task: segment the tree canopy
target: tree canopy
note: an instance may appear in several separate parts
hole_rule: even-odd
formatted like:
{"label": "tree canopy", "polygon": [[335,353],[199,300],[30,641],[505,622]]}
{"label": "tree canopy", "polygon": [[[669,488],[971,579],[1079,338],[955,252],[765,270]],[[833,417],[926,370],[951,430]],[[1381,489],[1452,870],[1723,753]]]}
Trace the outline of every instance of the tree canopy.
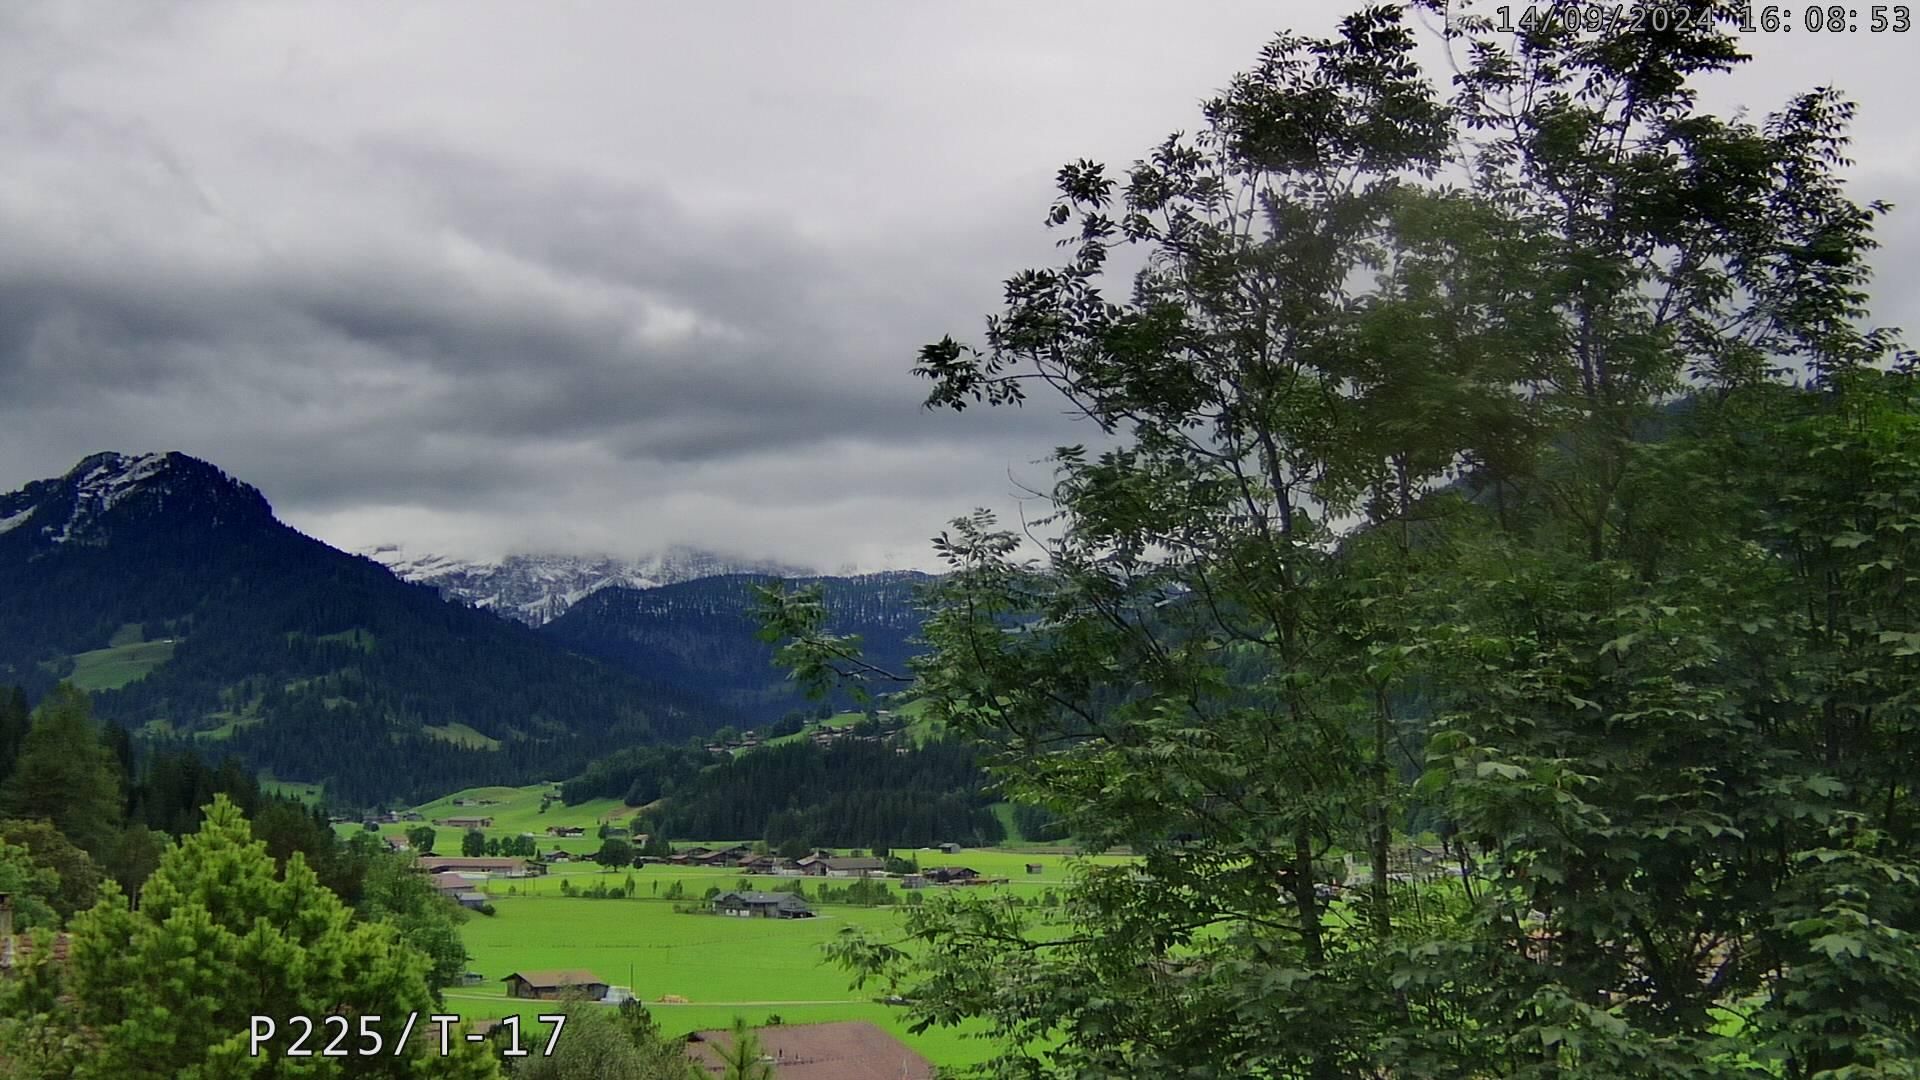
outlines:
{"label": "tree canopy", "polygon": [[312,1075],[483,1077],[499,1075],[484,1047],[457,1042],[448,1058],[419,1045],[407,1053],[351,1058],[292,1058],[283,1053],[293,1033],[284,1022],[270,1052],[249,1055],[250,1017],[381,1016],[377,1029],[389,1043],[400,1034],[393,1018],[433,1011],[428,958],[400,941],[391,927],[360,922],[294,853],[282,873],[237,808],[222,796],[209,809],[200,829],[167,849],[134,910],[111,883],[99,904],[74,920],[67,966],[40,968],[34,978],[57,981],[61,1003],[31,1016],[11,1008],[0,1039],[40,1047],[62,1032],[69,1056],[51,1055],[60,1066],[46,1074],[85,1077],[190,1077]]}
{"label": "tree canopy", "polygon": [[[1853,203],[1841,182],[1850,105],[1830,88],[1794,95],[1761,122],[1700,109],[1701,83],[1742,63],[1731,4],[1698,21],[1544,19],[1514,35],[1455,11],[1444,38],[1457,75],[1444,98],[1417,63],[1410,14],[1436,5],[1367,7],[1325,39],[1282,33],[1205,108],[1198,132],[1170,137],[1117,177],[1090,160],[1062,167],[1048,225],[1066,231],[1060,264],[1014,274],[979,346],[944,338],[919,354],[930,407],[958,410],[1055,398],[1098,429],[1100,446],[1059,448],[1049,514],[1016,534],[980,511],[935,541],[953,572],[928,589],[930,655],[913,665],[927,716],[990,747],[1002,788],[1095,846],[1126,845],[1137,865],[1081,868],[1062,922],[987,898],[926,905],[909,913],[908,943],[848,934],[835,950],[861,977],[887,980],[923,1026],[986,1022],[1004,1051],[988,1070],[1005,1076],[1908,1076],[1920,1053],[1920,856],[1911,808],[1919,621],[1915,372],[1893,334],[1865,327],[1872,224],[1888,207]],[[825,628],[815,597],[768,595],[766,616],[784,661],[806,680],[890,678]],[[1140,267],[1119,295],[1105,285],[1118,249]]]}

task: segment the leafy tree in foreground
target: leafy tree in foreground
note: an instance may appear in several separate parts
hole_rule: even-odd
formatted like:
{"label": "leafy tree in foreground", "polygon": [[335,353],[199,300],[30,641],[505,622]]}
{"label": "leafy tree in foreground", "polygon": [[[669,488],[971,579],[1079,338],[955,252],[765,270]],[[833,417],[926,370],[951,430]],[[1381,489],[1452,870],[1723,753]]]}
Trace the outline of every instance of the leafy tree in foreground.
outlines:
{"label": "leafy tree in foreground", "polygon": [[0,842],[25,848],[36,866],[52,874],[58,883],[58,892],[49,901],[59,918],[64,920],[93,906],[97,899],[104,876],[100,868],[88,854],[77,846],[48,821],[0,820]]}
{"label": "leafy tree in foreground", "polygon": [[33,853],[23,847],[0,841],[0,892],[10,896],[14,910],[14,929],[22,932],[38,927],[57,926],[59,921],[55,906],[60,898],[60,880],[57,874],[33,858]]}
{"label": "leafy tree in foreground", "polygon": [[[1920,873],[1910,812],[1917,568],[1911,376],[1875,373],[1895,342],[1860,328],[1873,217],[1840,190],[1848,106],[1829,90],[1797,96],[1762,125],[1698,110],[1695,84],[1740,62],[1727,5],[1710,21],[1589,27],[1559,19],[1511,36],[1456,18],[1457,95],[1443,106],[1420,75],[1401,8],[1361,11],[1330,41],[1283,35],[1207,109],[1200,134],[1169,139],[1118,182],[1091,161],[1063,168],[1051,224],[1075,226],[1064,265],[1015,275],[981,350],[943,339],[920,354],[932,406],[1007,405],[1050,391],[1097,427],[1114,449],[1061,448],[1040,564],[982,513],[936,542],[955,572],[936,587],[918,679],[930,719],[994,745],[1005,790],[1096,845],[1130,845],[1137,867],[1081,867],[1060,925],[990,896],[918,906],[904,943],[848,934],[835,951],[860,973],[897,982],[921,1025],[987,1022],[1005,1051],[987,1070],[1001,1076],[1911,1076],[1920,1054]],[[800,597],[769,596],[768,627],[802,678],[882,677]],[[1439,823],[1458,883],[1411,887],[1392,880],[1394,833],[1415,819]],[[1146,254],[1124,304],[1101,292],[1110,250],[1126,245]],[[1342,853],[1371,869],[1368,888],[1325,901]]]}
{"label": "leafy tree in foreground", "polygon": [[[167,851],[146,885],[139,910],[131,910],[113,885],[99,905],[74,921],[62,1004],[9,1030],[31,1034],[38,1047],[58,1037],[77,1049],[52,1075],[101,1078],[255,1076],[489,1077],[499,1072],[484,1047],[458,1044],[451,1058],[422,1052],[353,1059],[286,1057],[287,1025],[269,1052],[248,1056],[249,1018],[256,1014],[278,1017],[375,1014],[390,1018],[433,1010],[425,958],[398,941],[390,927],[355,923],[349,910],[320,883],[299,854],[290,857],[283,875],[233,805],[221,797],[208,809],[202,828]],[[382,1032],[389,1041],[398,1031],[388,1025]]]}

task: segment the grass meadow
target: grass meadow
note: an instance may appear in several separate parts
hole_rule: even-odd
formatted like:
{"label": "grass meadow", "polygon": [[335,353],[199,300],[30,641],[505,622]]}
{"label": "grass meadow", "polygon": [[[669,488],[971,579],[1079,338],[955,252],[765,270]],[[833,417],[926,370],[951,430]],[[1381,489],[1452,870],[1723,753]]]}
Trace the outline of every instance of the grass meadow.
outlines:
{"label": "grass meadow", "polygon": [[[630,986],[669,1035],[729,1026],[737,1015],[757,1026],[776,1016],[784,1023],[868,1020],[890,1031],[938,1065],[957,1066],[986,1059],[989,1045],[959,1030],[908,1033],[903,1010],[876,1002],[877,989],[852,990],[847,972],[827,962],[821,946],[851,927],[883,932],[900,924],[903,908],[815,904],[818,918],[801,920],[738,919],[676,912],[668,896],[677,882],[685,902],[701,903],[709,889],[763,889],[798,880],[811,898],[823,884],[843,888],[850,880],[742,875],[738,870],[691,869],[661,865],[611,871],[586,862],[554,864],[544,877],[485,881],[496,915],[471,917],[462,928],[473,970],[486,978],[482,985],[447,989],[448,1009],[470,1020],[522,1015],[528,1032],[542,1031],[533,1018],[554,1004],[506,998],[501,980],[514,970],[588,969],[611,985]],[[602,822],[627,823],[638,809],[607,798],[568,807],[556,801],[539,810],[548,786],[472,788],[414,808],[428,819],[486,815],[494,820],[487,836],[537,835],[540,848],[587,855],[601,846],[595,831]],[[979,889],[1036,901],[1068,884],[1075,858],[1055,852],[968,848],[952,855],[930,849],[895,849],[893,854],[917,860],[921,867],[966,866],[1005,884],[922,889],[928,897]],[[563,895],[561,884],[582,890],[600,882],[621,888],[630,875],[636,885],[633,899],[587,899]],[[436,846],[442,854],[459,854],[461,830],[439,826]],[[549,826],[580,826],[588,832],[581,838],[556,839],[545,833]],[[1130,861],[1124,856],[1094,856],[1077,861],[1115,866]],[[402,835],[420,822],[381,825],[381,835]],[[742,842],[738,837],[698,841],[709,847]],[[882,879],[903,901],[906,893],[897,880]],[[686,1004],[660,1002],[662,996],[685,997]],[[343,834],[362,829],[357,823],[342,823]],[[453,805],[487,799],[488,805]]]}
{"label": "grass meadow", "polygon": [[[882,932],[899,925],[900,912],[885,908],[822,906],[818,918],[797,920],[745,919],[675,912],[673,902],[650,899],[645,885],[634,900],[596,900],[561,897],[550,877],[529,894],[506,895],[501,882],[491,883],[496,915],[471,917],[462,931],[472,959],[470,969],[486,976],[484,985],[447,989],[448,1008],[469,1020],[520,1014],[529,1025],[553,1004],[506,998],[502,978],[516,970],[588,969],[610,984],[630,986],[668,1035],[729,1026],[736,1015],[757,1026],[776,1016],[786,1023],[867,1019],[888,1030],[938,1065],[960,1065],[985,1059],[988,1045],[954,1030],[909,1033],[902,1010],[874,1002],[871,992],[850,990],[848,974],[825,961],[821,946],[842,932],[855,927]],[[732,885],[720,874],[677,875],[696,899],[709,884]],[[662,996],[685,997],[687,1004],[661,1003]],[[649,872],[637,871],[637,884]]]}

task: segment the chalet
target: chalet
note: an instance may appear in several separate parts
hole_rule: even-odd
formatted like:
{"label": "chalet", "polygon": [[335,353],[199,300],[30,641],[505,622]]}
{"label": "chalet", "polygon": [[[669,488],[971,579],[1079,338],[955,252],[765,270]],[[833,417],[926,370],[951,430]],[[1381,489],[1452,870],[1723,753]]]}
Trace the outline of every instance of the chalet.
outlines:
{"label": "chalet", "polygon": [[536,875],[542,872],[538,865],[530,865],[525,859],[506,857],[479,857],[431,856],[416,859],[416,868],[426,873],[477,873],[510,877],[522,877]]}
{"label": "chalet", "polygon": [[511,998],[553,1000],[575,995],[596,1001],[604,997],[610,985],[588,970],[560,970],[556,971],[519,971],[504,977],[507,996]]}
{"label": "chalet", "polygon": [[572,861],[572,857],[567,851],[556,849],[547,853],[542,857],[546,862],[553,863],[566,863]]}
{"label": "chalet", "polygon": [[563,838],[572,838],[584,836],[585,831],[584,827],[572,826],[549,826],[546,831],[550,835]]}
{"label": "chalet", "polygon": [[804,873],[813,876],[840,877],[867,877],[884,870],[884,860],[873,857],[847,857],[825,856],[799,860],[798,864]]}
{"label": "chalet", "polygon": [[712,853],[713,849],[701,846],[695,846],[677,852],[670,857],[668,861],[680,865],[695,864]]}
{"label": "chalet", "polygon": [[698,857],[694,861],[701,865],[719,867],[736,867],[741,866],[753,857],[751,850],[743,845],[708,852]]}
{"label": "chalet", "polygon": [[972,882],[980,877],[979,873],[972,868],[961,866],[925,868],[921,873],[928,881],[937,884],[959,884]]}
{"label": "chalet", "polygon": [[938,849],[944,854],[951,855],[957,855],[961,849],[960,844],[949,842],[938,845]]}
{"label": "chalet", "polygon": [[493,819],[489,816],[454,816],[438,820],[436,824],[452,828],[484,829],[493,827]]}
{"label": "chalet", "polygon": [[1044,873],[1044,865],[1035,863],[1025,863],[1025,872],[1030,875],[1037,875]]}
{"label": "chalet", "polygon": [[461,874],[450,872],[440,872],[432,875],[430,880],[435,890],[445,896],[450,897],[471,889],[473,885],[472,880]]}
{"label": "chalet", "polygon": [[826,875],[830,877],[866,877],[884,871],[885,860],[875,857],[835,857],[825,860]]}
{"label": "chalet", "polygon": [[[879,1027],[865,1020],[807,1024],[784,1024],[756,1029],[754,1034],[762,1050],[762,1059],[777,1080],[934,1080],[933,1064]],[[727,1073],[723,1055],[731,1046],[733,1034],[730,1030],[705,1030],[687,1036],[686,1052],[701,1076],[721,1077]]]}
{"label": "chalet", "polygon": [[726,892],[715,897],[711,903],[714,913],[740,917],[793,918],[810,918],[815,914],[804,900],[790,893],[766,892]]}

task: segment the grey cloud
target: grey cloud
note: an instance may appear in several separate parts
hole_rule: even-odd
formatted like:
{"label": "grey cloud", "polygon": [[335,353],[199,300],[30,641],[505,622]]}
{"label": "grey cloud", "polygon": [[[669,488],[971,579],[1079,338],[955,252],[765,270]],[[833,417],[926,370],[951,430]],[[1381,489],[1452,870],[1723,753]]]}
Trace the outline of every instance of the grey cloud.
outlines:
{"label": "grey cloud", "polygon": [[[984,503],[1016,513],[1019,484],[1045,483],[1047,449],[1090,435],[1051,406],[929,415],[908,368],[919,345],[948,332],[973,336],[1007,273],[1056,257],[1040,221],[1059,162],[1084,155],[1122,163],[1195,117],[1195,102],[1249,60],[1282,19],[1324,30],[1344,4],[1284,12],[1246,1],[1182,22],[1154,3],[994,4],[951,9],[839,4],[701,9],[318,3],[138,5],[88,1],[0,11],[0,325],[0,490],[62,470],[92,449],[185,449],[257,484],[298,525],[344,546],[392,540],[487,551],[566,546],[637,550],[685,541],[836,567],[852,557],[925,562],[925,540],[948,517]],[[1881,279],[1910,311],[1917,234],[1904,213],[1890,223]],[[1915,184],[1909,140],[1882,126],[1860,153],[1896,184]],[[1878,123],[1900,70],[1862,69],[1863,124]]]}

